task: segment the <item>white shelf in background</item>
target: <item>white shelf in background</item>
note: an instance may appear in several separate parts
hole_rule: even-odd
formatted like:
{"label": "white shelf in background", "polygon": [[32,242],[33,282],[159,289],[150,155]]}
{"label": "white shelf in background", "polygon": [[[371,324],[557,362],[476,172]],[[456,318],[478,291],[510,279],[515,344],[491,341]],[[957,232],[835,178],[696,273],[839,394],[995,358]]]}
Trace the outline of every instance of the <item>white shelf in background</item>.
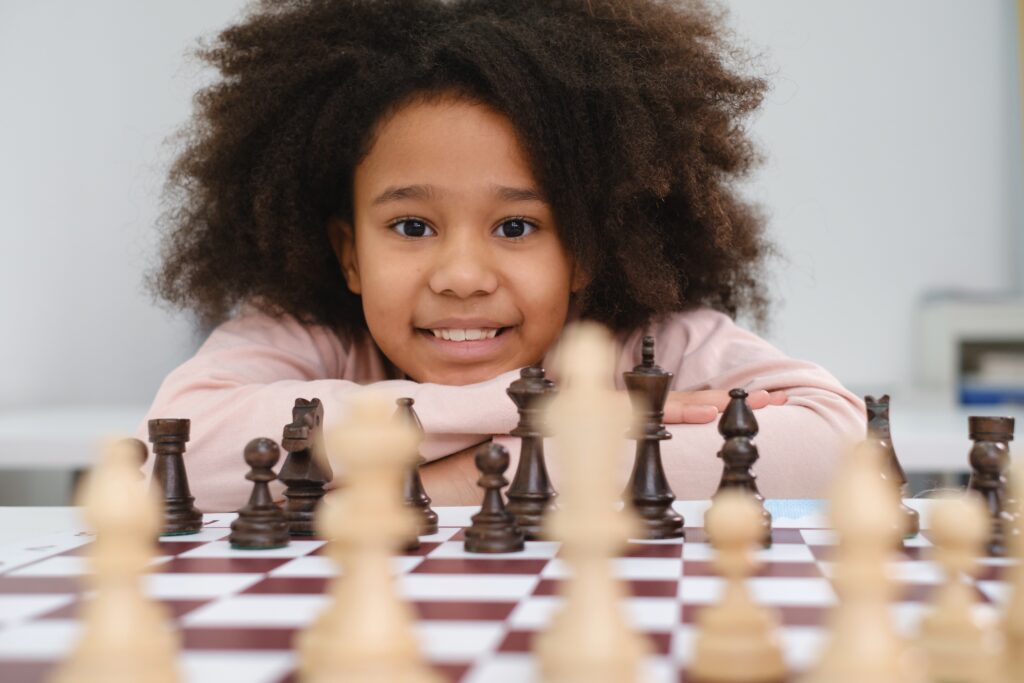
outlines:
{"label": "white shelf in background", "polygon": [[84,468],[92,463],[103,439],[110,437],[131,435],[144,418],[148,405],[76,406],[23,407],[15,410],[0,410],[0,469],[63,469]]}

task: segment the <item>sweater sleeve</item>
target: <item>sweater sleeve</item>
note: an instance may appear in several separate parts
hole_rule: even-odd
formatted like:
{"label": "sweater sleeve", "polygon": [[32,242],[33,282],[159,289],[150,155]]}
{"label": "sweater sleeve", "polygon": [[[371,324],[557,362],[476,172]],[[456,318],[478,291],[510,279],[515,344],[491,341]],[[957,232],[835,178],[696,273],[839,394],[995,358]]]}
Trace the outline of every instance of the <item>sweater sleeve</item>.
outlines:
{"label": "sweater sleeve", "polygon": [[[865,428],[864,403],[823,368],[811,362],[790,358],[761,338],[737,326],[727,315],[706,309],[671,316],[650,330],[656,338],[659,365],[675,374],[672,390],[720,389],[785,390],[788,397],[786,405],[765,407],[754,412],[760,429],[754,440],[760,456],[755,468],[761,493],[770,498],[823,498],[839,456],[853,439],[863,438]],[[662,443],[664,468],[678,498],[707,499],[716,489],[723,467],[716,455],[723,442],[716,423],[667,426],[673,438]],[[642,333],[633,333],[622,350],[638,360]]]}
{"label": "sweater sleeve", "polygon": [[[404,396],[412,398],[427,435],[420,452],[430,461],[470,446],[492,434],[507,433],[516,425],[516,408],[504,391],[518,375],[518,371],[506,373],[486,382],[461,387],[386,378],[383,362],[372,342],[346,344],[326,328],[302,325],[292,317],[275,318],[248,308],[239,315],[216,328],[193,357],[172,371],[165,379],[135,436],[148,443],[147,420],[154,418],[190,418],[191,432],[185,459],[190,488],[198,507],[205,512],[234,510],[246,503],[252,485],[244,477],[248,469],[241,454],[247,441],[264,435],[279,443],[283,427],[290,422],[295,398],[320,398],[324,406],[324,428],[329,431],[345,413],[347,402],[355,393],[371,390],[391,400]],[[281,486],[274,481],[274,496],[280,496]]]}

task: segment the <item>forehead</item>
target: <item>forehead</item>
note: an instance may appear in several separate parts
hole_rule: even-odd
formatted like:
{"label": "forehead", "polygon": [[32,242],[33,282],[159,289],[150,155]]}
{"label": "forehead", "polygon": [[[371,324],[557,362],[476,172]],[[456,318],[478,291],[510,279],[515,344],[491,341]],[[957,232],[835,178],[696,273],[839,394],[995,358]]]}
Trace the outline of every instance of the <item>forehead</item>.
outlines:
{"label": "forehead", "polygon": [[379,124],[367,155],[355,170],[355,189],[358,196],[376,195],[386,187],[394,185],[432,185],[453,192],[489,191],[495,186],[536,187],[536,183],[514,127],[507,117],[484,104],[463,99],[446,98],[435,101],[417,101],[401,107]]}

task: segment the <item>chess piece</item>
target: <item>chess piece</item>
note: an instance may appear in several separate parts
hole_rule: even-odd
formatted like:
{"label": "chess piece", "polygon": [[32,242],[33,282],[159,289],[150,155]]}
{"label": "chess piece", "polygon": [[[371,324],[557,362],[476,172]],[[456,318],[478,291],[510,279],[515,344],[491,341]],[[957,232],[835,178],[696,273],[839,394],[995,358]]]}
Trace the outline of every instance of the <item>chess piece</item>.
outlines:
{"label": "chess piece", "polygon": [[79,500],[86,521],[96,534],[87,562],[91,571],[83,577],[88,589],[81,611],[81,633],[68,658],[56,671],[51,683],[174,683],[180,679],[176,658],[178,642],[163,607],[145,596],[141,580],[155,557],[155,539],[161,525],[160,503],[153,489],[138,485],[138,451],[128,443],[110,444],[103,452],[100,463],[87,475],[82,487]]}
{"label": "chess piece", "polygon": [[[431,507],[431,500],[424,489],[418,468],[427,460],[419,454],[416,461],[407,470],[403,485],[404,497],[406,504],[412,507],[420,517],[420,524],[417,535],[429,535],[437,533],[438,527],[438,517],[436,513]],[[422,437],[424,431],[421,423],[413,407],[414,399],[410,398],[399,398],[396,402],[398,406],[396,415],[407,421]]]}
{"label": "chess piece", "polygon": [[148,422],[149,437],[155,457],[153,471],[152,485],[161,495],[164,505],[162,536],[197,534],[203,525],[202,513],[194,506],[194,497],[191,496],[183,457],[190,430],[190,419],[153,419]]}
{"label": "chess piece", "polygon": [[272,469],[279,459],[280,452],[276,443],[266,438],[256,438],[249,442],[244,449],[244,457],[251,470],[246,476],[253,484],[253,489],[247,504],[238,510],[238,517],[231,523],[229,539],[232,549],[271,549],[287,546],[289,541],[289,529],[284,511],[275,504],[269,490],[269,482],[274,480],[276,476]]}
{"label": "chess piece", "polygon": [[635,411],[643,417],[630,436],[637,441],[634,465],[623,497],[631,502],[633,507],[640,516],[644,537],[648,539],[682,538],[684,519],[672,507],[675,496],[665,476],[659,442],[672,437],[663,424],[664,408],[673,374],[662,369],[654,363],[654,338],[645,335],[642,345],[642,363],[623,375]]}
{"label": "chess piece", "polygon": [[764,506],[764,499],[758,489],[752,467],[759,457],[757,446],[751,441],[758,432],[758,425],[752,410],[746,402],[747,392],[741,388],[733,388],[729,393],[731,399],[718,422],[718,431],[726,440],[717,455],[723,462],[723,473],[715,495],[728,489],[739,489],[748,492],[759,505],[762,512],[762,539],[764,547],[770,547],[772,519],[771,514]]}
{"label": "chess piece", "polygon": [[896,588],[888,571],[887,560],[900,539],[898,493],[892,482],[878,476],[884,462],[882,453],[875,442],[865,440],[841,460],[830,508],[830,519],[838,538],[833,583],[840,602],[829,615],[829,637],[818,663],[810,671],[802,683],[923,683],[922,666],[896,632],[889,606]]}
{"label": "chess piece", "polygon": [[975,583],[963,580],[977,574],[977,558],[984,548],[989,532],[989,518],[983,503],[976,494],[970,492],[965,497],[935,501],[930,516],[930,536],[935,545],[934,555],[944,571],[945,579],[933,594],[931,611],[922,618],[920,640],[926,656],[929,680],[965,683],[991,683],[998,680],[1001,657],[1001,640],[992,620],[977,612],[978,602]]}
{"label": "chess piece", "polygon": [[145,479],[145,475],[142,471],[148,458],[148,448],[144,442],[136,438],[126,437],[118,441],[134,453],[134,457],[138,465],[140,479]]}
{"label": "chess piece", "polygon": [[985,502],[991,521],[987,550],[991,555],[1001,556],[1006,553],[1006,536],[1013,528],[1011,515],[1007,510],[1007,479],[1005,475],[1009,462],[1008,442],[1013,439],[1014,417],[992,417],[970,416],[969,421],[970,438],[974,441],[969,457],[972,472],[967,489],[977,492]]}
{"label": "chess piece", "polygon": [[907,478],[899,461],[892,443],[889,416],[890,398],[887,394],[877,398],[869,395],[864,397],[867,414],[867,438],[874,440],[882,451],[884,460],[882,476],[886,478],[892,478],[898,488],[900,496],[901,529],[903,537],[908,538],[916,535],[921,531],[918,512],[904,503],[902,499],[907,497]]}
{"label": "chess piece", "polygon": [[524,550],[524,533],[516,526],[514,516],[506,510],[502,499],[501,490],[508,482],[503,475],[509,465],[509,454],[502,445],[491,443],[485,443],[475,452],[475,464],[482,474],[477,484],[485,490],[480,511],[472,516],[472,525],[466,529],[464,547],[467,552],[482,553],[509,553]]}
{"label": "chess piece", "polygon": [[1002,621],[1002,631],[1005,637],[1004,658],[1004,680],[1008,683],[1024,683],[1024,529],[1024,517],[1021,513],[1021,503],[1024,499],[1024,463],[1018,462],[1012,465],[1009,485],[1013,506],[1009,509],[1012,519],[1011,528],[1012,532],[1007,537],[1008,554],[1013,561],[1006,570],[1010,593],[1005,605]]}
{"label": "chess piece", "polygon": [[629,409],[610,381],[614,366],[614,345],[608,333],[595,323],[578,323],[566,330],[559,351],[559,376],[565,378],[565,388],[546,410],[547,423],[555,427],[554,440],[555,454],[561,459],[565,482],[560,497],[562,504],[545,518],[545,536],[562,542],[560,556],[569,570],[569,577],[562,583],[563,607],[533,642],[545,683],[631,683],[638,680],[640,663],[649,651],[649,643],[630,627],[621,609],[625,594],[623,584],[613,576],[611,561],[624,546],[628,538],[640,528],[638,519],[617,510],[616,462],[622,435],[630,425]]}
{"label": "chess piece", "polygon": [[376,683],[381,680],[408,683],[440,683],[442,679],[424,664],[413,628],[414,617],[410,606],[400,599],[394,584],[392,554],[414,535],[420,521],[415,513],[402,502],[401,486],[405,471],[415,460],[420,436],[409,423],[394,419],[388,401],[365,395],[352,399],[348,416],[327,438],[327,455],[337,470],[345,473],[346,487],[329,492],[315,514],[318,533],[328,539],[326,553],[342,572],[331,580],[329,604],[309,628],[297,637],[299,675],[307,683]]}
{"label": "chess piece", "polygon": [[294,405],[292,422],[284,427],[281,447],[288,453],[277,477],[286,485],[284,492],[285,500],[284,513],[291,536],[312,536],[314,532],[314,509],[325,493],[325,485],[332,480],[332,472],[326,458],[317,453],[323,450],[323,406],[318,398],[309,399],[297,398]]}
{"label": "chess piece", "polygon": [[714,565],[719,575],[725,579],[722,597],[718,603],[702,610],[698,617],[698,632],[693,663],[690,670],[694,680],[709,683],[782,683],[787,674],[778,635],[777,619],[772,614],[754,602],[744,582],[758,566],[752,549],[762,542],[761,516],[759,506],[751,497],[737,490],[726,490],[716,497],[705,517],[705,524],[709,539],[713,537],[716,553]]}
{"label": "chess piece", "polygon": [[517,407],[519,415],[518,425],[510,434],[521,439],[520,455],[514,478],[506,493],[508,501],[507,510],[515,517],[516,525],[523,531],[527,541],[540,539],[544,516],[552,507],[556,493],[552,487],[545,463],[543,433],[541,429],[541,402],[555,393],[554,383],[546,378],[543,368],[531,366],[521,369],[519,378],[508,387],[507,393]]}

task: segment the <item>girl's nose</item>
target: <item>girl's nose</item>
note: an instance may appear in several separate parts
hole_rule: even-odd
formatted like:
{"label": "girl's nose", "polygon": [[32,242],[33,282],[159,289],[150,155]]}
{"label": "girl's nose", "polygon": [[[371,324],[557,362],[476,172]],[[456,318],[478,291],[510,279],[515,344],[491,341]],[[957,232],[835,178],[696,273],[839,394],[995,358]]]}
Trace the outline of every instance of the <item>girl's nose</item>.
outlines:
{"label": "girl's nose", "polygon": [[485,238],[476,231],[449,231],[436,255],[437,257],[429,282],[430,289],[435,293],[465,298],[493,293],[498,285],[498,276]]}

